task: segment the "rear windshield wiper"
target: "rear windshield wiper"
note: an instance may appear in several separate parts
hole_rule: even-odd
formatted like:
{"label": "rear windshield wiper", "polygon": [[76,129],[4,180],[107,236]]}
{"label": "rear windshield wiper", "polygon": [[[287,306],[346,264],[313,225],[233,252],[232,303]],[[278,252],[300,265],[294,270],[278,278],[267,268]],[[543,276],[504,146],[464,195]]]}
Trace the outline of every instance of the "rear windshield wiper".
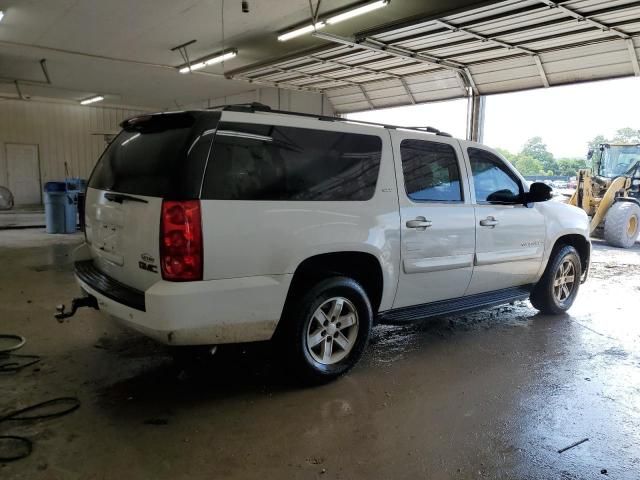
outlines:
{"label": "rear windshield wiper", "polygon": [[125,200],[143,203],[148,203],[148,201],[143,199],[128,195],[119,193],[105,193],[104,197],[108,200],[111,201],[122,204]]}

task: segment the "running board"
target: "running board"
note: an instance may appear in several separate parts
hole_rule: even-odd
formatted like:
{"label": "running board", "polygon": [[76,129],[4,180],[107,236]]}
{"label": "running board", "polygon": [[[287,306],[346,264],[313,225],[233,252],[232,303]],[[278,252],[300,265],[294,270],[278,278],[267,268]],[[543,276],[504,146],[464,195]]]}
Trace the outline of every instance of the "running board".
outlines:
{"label": "running board", "polygon": [[467,296],[455,299],[446,300],[389,310],[379,314],[377,320],[381,323],[392,323],[409,322],[417,320],[482,309],[529,298],[533,285],[524,285],[526,286],[515,287],[484,293]]}

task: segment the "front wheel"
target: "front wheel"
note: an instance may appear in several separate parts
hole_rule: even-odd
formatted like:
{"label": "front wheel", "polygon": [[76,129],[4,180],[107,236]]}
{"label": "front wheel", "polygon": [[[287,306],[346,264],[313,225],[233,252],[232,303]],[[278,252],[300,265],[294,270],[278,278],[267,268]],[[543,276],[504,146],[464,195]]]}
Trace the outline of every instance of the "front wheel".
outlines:
{"label": "front wheel", "polygon": [[638,238],[640,231],[640,206],[631,202],[618,202],[613,204],[605,216],[604,237],[608,244],[616,247],[625,248],[629,248],[633,246]]}
{"label": "front wheel", "polygon": [[362,355],[368,341],[373,321],[372,307],[365,291],[355,280],[344,277],[333,277],[321,281],[311,288],[300,299],[291,299],[285,310],[275,341],[286,362],[286,366],[301,380],[306,383],[324,383],[344,374],[356,364]]}
{"label": "front wheel", "polygon": [[582,269],[579,255],[574,247],[566,245],[555,249],[543,275],[532,291],[530,298],[532,305],[542,313],[558,315],[566,312],[572,305],[578,293]]}

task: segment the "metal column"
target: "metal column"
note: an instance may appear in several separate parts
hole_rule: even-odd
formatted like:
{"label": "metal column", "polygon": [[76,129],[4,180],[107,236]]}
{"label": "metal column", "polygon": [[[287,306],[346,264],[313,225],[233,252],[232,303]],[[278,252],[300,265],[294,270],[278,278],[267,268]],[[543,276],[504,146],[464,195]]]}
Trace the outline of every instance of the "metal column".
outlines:
{"label": "metal column", "polygon": [[486,96],[473,94],[468,97],[467,128],[467,139],[476,142],[482,143],[483,140],[484,130],[485,104]]}

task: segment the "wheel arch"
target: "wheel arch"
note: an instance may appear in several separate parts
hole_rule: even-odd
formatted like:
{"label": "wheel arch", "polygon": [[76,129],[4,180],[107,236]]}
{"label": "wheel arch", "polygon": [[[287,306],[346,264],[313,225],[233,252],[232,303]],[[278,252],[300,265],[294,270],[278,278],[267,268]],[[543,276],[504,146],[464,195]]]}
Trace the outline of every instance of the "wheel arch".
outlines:
{"label": "wheel arch", "polygon": [[359,251],[339,251],[313,255],[300,262],[295,270],[285,301],[285,310],[290,302],[311,286],[323,279],[332,276],[344,276],[352,278],[361,285],[367,294],[371,303],[374,315],[377,313],[382,303],[385,290],[385,280],[382,267],[378,258],[371,253]]}
{"label": "wheel arch", "polygon": [[552,250],[547,263],[553,258],[553,253],[563,246],[567,245],[572,246],[576,249],[579,255],[583,274],[588,268],[590,260],[591,248],[591,242],[581,234],[566,234],[557,238],[554,243]]}

